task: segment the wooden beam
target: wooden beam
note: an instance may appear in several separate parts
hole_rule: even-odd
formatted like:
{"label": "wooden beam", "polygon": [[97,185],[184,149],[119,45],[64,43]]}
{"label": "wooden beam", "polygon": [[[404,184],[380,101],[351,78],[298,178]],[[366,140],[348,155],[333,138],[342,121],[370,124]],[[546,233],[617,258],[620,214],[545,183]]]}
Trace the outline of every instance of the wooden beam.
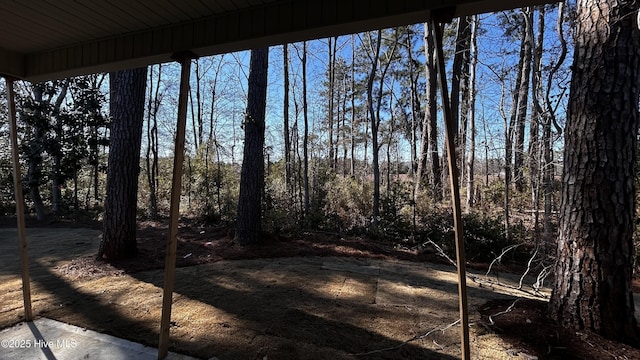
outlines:
{"label": "wooden beam", "polygon": [[166,250],[165,275],[159,345],[158,355],[158,359],[163,359],[168,355],[172,301],[175,278],[176,257],[177,243],[177,237],[183,168],[185,141],[185,134],[191,63],[191,61],[195,56],[189,52],[183,52],[173,56],[181,65],[181,75],[179,99],[178,106],[177,129],[175,141],[175,147],[170,208],[170,216],[169,233]]}
{"label": "wooden beam", "polygon": [[[442,96],[445,127],[445,142],[447,153],[452,205],[453,209],[457,265],[459,298],[460,323],[461,327],[461,342],[462,360],[470,360],[469,329],[468,308],[466,278],[466,261],[464,244],[463,229],[461,214],[462,214],[458,176],[459,178],[456,162],[455,134],[453,132],[454,126],[451,112],[443,50],[442,32],[439,24],[432,17],[430,23],[432,31],[434,35],[436,47],[436,63],[440,81],[440,87]],[[454,77],[459,74],[453,74]]]}
{"label": "wooden beam", "polygon": [[6,77],[6,86],[11,148],[13,171],[15,200],[16,204],[17,230],[20,246],[21,266],[23,297],[25,316],[25,321],[32,321],[33,317],[31,296],[28,255],[26,237],[25,214],[24,198],[21,181],[22,179],[20,168],[18,149],[16,116],[14,84],[14,80],[10,77]]}

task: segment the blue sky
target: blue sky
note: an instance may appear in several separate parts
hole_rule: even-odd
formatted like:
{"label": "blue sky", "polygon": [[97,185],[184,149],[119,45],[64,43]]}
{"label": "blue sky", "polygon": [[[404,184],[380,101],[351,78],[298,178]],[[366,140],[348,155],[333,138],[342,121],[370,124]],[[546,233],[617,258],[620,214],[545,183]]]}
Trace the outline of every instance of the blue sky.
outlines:
{"label": "blue sky", "polygon": [[[503,88],[497,77],[503,73],[505,80],[503,104],[505,112],[510,111],[519,47],[519,41],[504,36],[504,32],[499,22],[504,13],[480,15],[481,31],[478,40],[477,95],[476,110],[478,155],[483,157],[485,144],[490,150],[490,157],[500,157],[504,147],[504,123],[500,109]],[[214,132],[217,139],[226,149],[223,158],[227,161],[240,161],[241,157],[243,132],[241,126],[246,100],[247,79],[250,53],[247,51],[199,59],[204,113],[207,124],[211,113],[211,96],[212,84],[215,73],[219,69],[213,117],[214,121]],[[268,88],[266,145],[271,153],[271,160],[281,157],[283,144],[282,114],[283,104],[283,71],[282,46],[274,46],[270,50]],[[321,96],[326,75],[328,60],[327,38],[307,42],[308,52],[307,86],[311,132],[316,133],[326,112],[326,99]],[[167,88],[161,111],[161,136],[164,140],[164,153],[170,156],[172,134],[174,125],[177,82],[179,70],[177,64],[165,64],[163,68],[165,82],[161,85]],[[289,48],[291,84],[290,125],[295,122],[294,95],[301,106],[301,65],[295,48],[302,49],[301,44],[291,44]],[[545,51],[542,59],[543,67],[547,67],[554,62],[558,55],[558,40],[555,32],[556,12],[555,8],[546,13],[545,36]],[[347,63],[351,63],[351,35],[338,38],[341,56],[345,57]],[[560,94],[563,90],[558,86],[568,86],[569,76],[565,75],[553,84],[553,94]],[[409,160],[408,142],[400,137],[400,158]],[[558,107],[557,116],[563,121],[566,107],[564,98]],[[317,146],[314,156],[326,156],[326,146]],[[188,142],[192,143],[191,120],[192,115],[190,110],[188,126]],[[563,64],[566,69],[572,58],[571,51]],[[195,93],[195,65],[192,77],[192,93]],[[546,85],[547,71],[543,71],[543,81]],[[424,62],[422,53],[418,51],[419,61]],[[567,43],[572,44],[566,29]],[[420,23],[416,28],[422,31]],[[302,122],[298,130],[302,131]]]}

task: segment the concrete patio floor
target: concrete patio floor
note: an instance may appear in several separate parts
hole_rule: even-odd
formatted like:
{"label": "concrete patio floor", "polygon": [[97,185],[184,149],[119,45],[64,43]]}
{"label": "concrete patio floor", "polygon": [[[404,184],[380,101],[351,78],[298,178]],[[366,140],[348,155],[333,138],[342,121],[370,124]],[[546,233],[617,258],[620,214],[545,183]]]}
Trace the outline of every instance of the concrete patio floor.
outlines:
{"label": "concrete patio floor", "polygon": [[[50,360],[85,359],[116,360],[157,360],[157,349],[149,347],[144,345],[46,318],[40,318],[30,323],[23,322],[0,331],[0,359],[5,360],[39,359]],[[170,352],[166,359],[177,360],[187,360],[195,358]]]}

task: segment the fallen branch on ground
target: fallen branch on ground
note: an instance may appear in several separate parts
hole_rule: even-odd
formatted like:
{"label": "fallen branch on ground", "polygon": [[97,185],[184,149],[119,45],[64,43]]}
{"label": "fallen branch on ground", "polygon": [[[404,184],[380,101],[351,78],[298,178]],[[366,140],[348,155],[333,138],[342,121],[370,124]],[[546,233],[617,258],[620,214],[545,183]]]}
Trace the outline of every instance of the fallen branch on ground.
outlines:
{"label": "fallen branch on ground", "polygon": [[533,254],[529,260],[527,264],[527,267],[525,271],[522,275],[519,281],[518,290],[521,290],[523,285],[522,284],[525,277],[529,272],[531,268],[531,264],[537,255],[538,253],[538,246],[536,246],[536,248]]}
{"label": "fallen branch on ground", "polygon": [[398,345],[391,347],[375,350],[370,351],[368,352],[352,354],[355,356],[366,356],[379,353],[396,350],[402,347],[411,342],[423,339],[437,331],[442,331],[443,333],[448,329],[458,324],[460,321],[459,319],[441,328],[436,328],[429,331],[421,335],[417,335],[410,339],[405,341]]}
{"label": "fallen branch on ground", "polygon": [[490,327],[495,325],[495,322],[493,321],[493,317],[497,317],[498,316],[503,315],[512,311],[515,306],[515,304],[522,298],[518,298],[506,309],[505,310],[489,316],[488,318]]}
{"label": "fallen branch on ground", "polygon": [[494,264],[494,263],[498,261],[501,262],[503,256],[508,252],[520,246],[520,244],[515,244],[502,249],[502,253],[491,262],[485,275],[487,277],[488,277],[492,267]]}
{"label": "fallen branch on ground", "polygon": [[550,267],[551,269],[553,265],[546,265],[540,272],[537,277],[536,281],[532,286],[535,292],[539,294],[540,287],[541,289],[544,285],[544,280],[545,280],[547,276],[551,274]]}
{"label": "fallen branch on ground", "polygon": [[457,268],[457,265],[455,261],[454,261],[447,255],[446,254],[441,247],[431,240],[427,241],[420,246],[424,247],[428,244],[431,244],[436,250],[439,256],[443,257],[444,258],[450,262],[453,266]]}

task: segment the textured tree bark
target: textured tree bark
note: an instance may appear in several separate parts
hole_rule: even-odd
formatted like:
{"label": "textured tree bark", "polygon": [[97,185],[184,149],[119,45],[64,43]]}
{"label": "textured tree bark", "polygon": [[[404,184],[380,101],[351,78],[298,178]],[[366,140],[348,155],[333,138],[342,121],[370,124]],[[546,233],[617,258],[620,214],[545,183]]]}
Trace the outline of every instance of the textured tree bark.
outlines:
{"label": "textured tree bark", "polygon": [[[51,189],[52,193],[52,214],[59,214],[62,206],[62,187],[64,184],[65,180],[62,175],[62,170],[63,152],[59,150],[52,154],[53,160],[53,168],[52,185]],[[62,104],[66,96],[69,84],[69,79],[63,81],[63,84],[60,92],[57,96],[52,109],[52,116],[55,120],[54,130],[58,145],[62,144],[62,138],[64,137],[62,120],[59,116]]]}
{"label": "textured tree bark", "polygon": [[[461,125],[460,95],[464,93],[465,84],[468,73],[469,48],[470,44],[470,27],[469,18],[465,16],[458,19],[458,24],[455,43],[454,57],[452,66],[451,93],[451,110],[454,121],[454,131],[456,138],[456,146],[460,145],[461,134],[459,132]],[[463,112],[462,116],[467,116]],[[460,168],[459,164],[456,165]]]}
{"label": "textured tree bark", "polygon": [[544,44],[544,36],[546,11],[543,6],[537,9],[538,13],[537,19],[537,33],[534,38],[533,31],[533,26],[528,27],[530,34],[530,38],[535,39],[535,45],[532,54],[532,75],[531,80],[532,94],[531,113],[529,131],[528,157],[530,186],[532,201],[536,210],[534,230],[537,235],[538,231],[538,211],[540,200],[540,185],[541,173],[540,169],[541,157],[540,149],[543,147],[540,143],[540,125],[544,122],[541,117],[545,115],[541,105],[542,83],[542,59]]}
{"label": "textured tree bark", "polygon": [[[532,25],[533,27],[533,11],[531,7],[523,8],[523,19],[522,24],[524,25],[522,37],[521,64],[518,68],[522,70],[517,90],[519,93],[517,107],[517,117],[515,130],[514,149],[514,161],[513,174],[516,191],[523,192],[525,187],[524,167],[525,163],[524,145],[525,139],[525,131],[530,84],[533,50]],[[512,106],[516,106],[515,102]]]}
{"label": "textured tree bark", "polygon": [[[468,126],[469,106],[470,98],[469,94],[470,64],[471,28],[471,16],[459,17],[458,29],[456,41],[456,47],[453,65],[454,65],[452,81],[451,97],[452,115],[458,126],[456,137],[456,146],[459,174],[460,176],[459,181],[465,178],[466,173],[465,162],[466,146]],[[456,88],[454,93],[454,84]]]}
{"label": "textured tree bark", "polygon": [[285,167],[285,177],[287,188],[293,198],[292,179],[291,147],[289,128],[289,67],[288,44],[283,44],[283,70],[284,86],[283,93],[284,91],[283,100],[283,121],[284,141],[285,147],[284,151]]}
{"label": "textured tree bark", "polygon": [[467,109],[468,113],[467,119],[468,125],[468,129],[467,133],[469,150],[466,154],[467,191],[466,202],[466,211],[469,212],[474,206],[475,174],[474,176],[475,162],[476,134],[475,113],[476,89],[476,70],[478,58],[477,45],[477,33],[479,22],[478,16],[472,16],[470,19],[471,34],[470,35],[470,57],[468,95],[468,105]]}
{"label": "textured tree bark", "polygon": [[[37,141],[37,152],[33,148],[28,155],[28,159],[27,182],[31,199],[34,205],[34,209],[36,213],[37,220],[41,222],[45,221],[47,217],[45,206],[39,188],[42,177],[42,155],[43,147],[42,140],[43,136],[41,128],[36,126],[34,136]],[[39,107],[43,102],[43,87],[40,83],[33,86],[34,100]],[[37,108],[36,116],[42,117],[42,108]]]}
{"label": "textured tree bark", "polygon": [[[561,53],[549,74],[546,86],[545,103],[547,111],[544,117],[543,136],[544,172],[543,178],[544,200],[544,230],[543,235],[545,252],[553,246],[553,234],[551,218],[553,195],[553,179],[555,172],[555,166],[553,162],[552,136],[551,129],[552,123],[556,124],[555,113],[550,97],[551,89],[554,77],[560,67],[564,62],[568,51],[566,41],[563,34],[564,10],[564,3],[559,1],[557,17],[556,31],[561,44]],[[560,132],[563,129],[556,129]]]}
{"label": "textured tree bark", "polygon": [[162,64],[158,64],[157,81],[154,89],[154,75],[152,71],[149,77],[149,93],[147,109],[147,147],[145,159],[147,180],[149,188],[149,216],[154,220],[158,218],[158,207],[157,194],[159,171],[158,148],[158,127],[157,116],[160,108],[161,98],[159,90],[161,85],[162,77]]}
{"label": "textured tree bark", "polygon": [[303,145],[303,170],[304,204],[304,216],[303,218],[305,222],[310,212],[310,195],[309,172],[309,124],[308,107],[307,84],[307,44],[304,40],[302,55],[300,58],[302,63],[302,76],[303,120],[304,124]]}
{"label": "textured tree bark", "polygon": [[427,78],[427,84],[425,88],[426,109],[422,123],[420,152],[416,177],[415,192],[419,193],[419,187],[429,159],[431,163],[431,179],[432,177],[431,191],[434,202],[440,202],[442,199],[442,173],[440,165],[440,156],[438,148],[437,100],[437,74],[435,64],[435,45],[432,32],[429,23],[424,23],[425,70]]}
{"label": "textured tree bark", "polygon": [[131,257],[137,255],[136,230],[136,221],[138,178],[140,170],[140,153],[144,116],[145,96],[147,77],[147,67],[121,71],[110,74],[111,95],[111,112],[112,122],[110,128],[111,136],[108,163],[105,206],[103,232],[103,236],[98,253],[98,259],[113,260]]}
{"label": "textured tree bark", "polygon": [[268,62],[268,48],[260,48],[251,51],[247,106],[244,128],[245,132],[244,151],[241,173],[237,223],[235,238],[238,243],[245,245],[253,244],[259,241],[261,229],[261,202],[264,180],[264,161],[265,115],[267,84]]}
{"label": "textured tree bark", "polygon": [[379,123],[375,111],[373,99],[373,86],[377,69],[380,54],[382,31],[378,30],[376,33],[376,38],[375,49],[373,49],[374,44],[371,44],[374,53],[371,58],[371,68],[367,80],[367,107],[369,114],[369,119],[371,123],[372,153],[373,183],[374,187],[373,194],[373,206],[372,217],[373,227],[377,226],[377,224],[379,213],[379,192],[380,182],[378,150],[379,150],[378,139],[378,127]]}
{"label": "textured tree bark", "polygon": [[640,6],[637,1],[607,0],[578,0],[577,5],[578,20],[568,117],[565,136],[564,169],[555,283],[550,305],[551,315],[565,326],[580,329],[590,329],[607,337],[636,344],[638,338],[631,287],[635,204],[635,188],[634,183],[638,121],[638,101],[640,93],[640,32],[636,24],[635,16]]}
{"label": "textured tree bark", "polygon": [[334,128],[335,90],[334,92],[335,84],[335,71],[337,47],[337,38],[328,37],[328,53],[329,57],[328,62],[328,82],[329,90],[328,119],[328,124],[329,150],[328,157],[331,164],[331,168],[335,171],[337,164],[334,160],[336,151],[334,147],[337,142],[334,142]]}

